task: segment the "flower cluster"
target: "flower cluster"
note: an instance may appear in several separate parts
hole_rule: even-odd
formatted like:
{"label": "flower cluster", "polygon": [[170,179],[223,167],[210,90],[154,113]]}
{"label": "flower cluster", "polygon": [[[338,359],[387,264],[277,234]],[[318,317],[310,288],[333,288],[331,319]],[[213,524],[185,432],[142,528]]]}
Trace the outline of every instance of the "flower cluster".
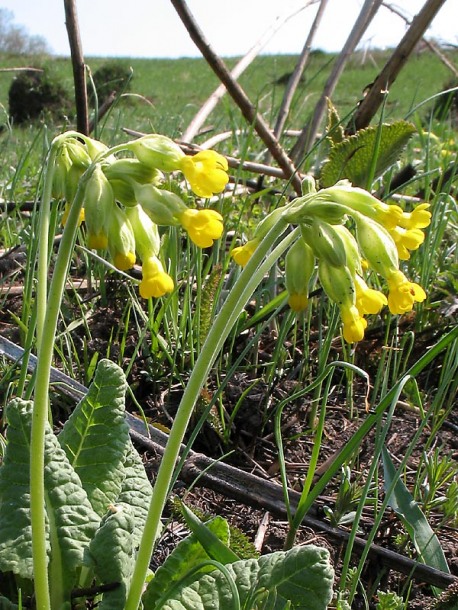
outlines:
{"label": "flower cluster", "polygon": [[[122,272],[132,268],[139,256],[142,263],[142,280],[140,284],[140,295],[145,298],[162,296],[174,290],[174,281],[166,272],[160,258],[160,239],[158,225],[182,226],[196,246],[207,248],[223,234],[222,216],[213,209],[190,209],[178,195],[162,187],[164,172],[181,171],[196,195],[207,198],[224,190],[228,180],[226,158],[211,150],[200,151],[193,156],[187,156],[175,142],[165,136],[152,134],[110,150],[100,142],[84,136],[64,139],[57,156],[53,183],[54,197],[67,201],[63,219],[64,225],[83,175],[87,172],[84,190],[84,207],[79,219],[86,224],[88,248],[108,251],[113,263]],[[131,154],[120,159],[115,155],[120,152]]]}
{"label": "flower cluster", "polygon": [[[257,227],[253,238],[244,245],[233,249],[232,256],[237,264],[246,265],[259,243],[279,218],[300,227],[300,236],[287,252],[285,263],[285,277],[289,306],[297,312],[306,308],[308,303],[309,285],[316,268],[320,283],[326,294],[339,307],[344,339],[350,343],[361,341],[367,326],[366,315],[379,313],[386,304],[393,315],[411,311],[415,302],[421,302],[427,297],[421,286],[408,280],[399,267],[399,261],[409,259],[411,250],[417,249],[424,241],[423,229],[429,225],[431,217],[427,203],[420,204],[411,212],[406,212],[398,205],[390,205],[380,201],[364,190],[353,186],[346,180],[342,180],[332,187],[317,191],[313,182],[305,181],[303,187],[305,192],[303,196],[269,214]],[[388,296],[376,289],[370,288],[365,278],[368,270],[377,273],[385,280],[388,290]]]}

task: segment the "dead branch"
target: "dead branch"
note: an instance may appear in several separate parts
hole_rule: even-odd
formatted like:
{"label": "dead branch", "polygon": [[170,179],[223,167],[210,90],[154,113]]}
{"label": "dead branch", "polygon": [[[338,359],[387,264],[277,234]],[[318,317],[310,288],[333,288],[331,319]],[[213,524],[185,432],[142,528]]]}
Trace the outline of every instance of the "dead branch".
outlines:
{"label": "dead branch", "polygon": [[[328,0],[321,0],[318,9],[295,68],[287,84],[274,128],[274,133],[277,138],[281,136],[286,120],[288,116],[293,98],[301,79],[309,58],[313,40],[321,22]],[[264,162],[268,163],[268,157]]]}
{"label": "dead branch", "polygon": [[[444,54],[437,46],[437,45],[430,40],[423,38],[424,43],[439,59],[453,74],[455,78],[458,78],[458,71],[456,68]],[[383,6],[399,17],[409,26],[411,25],[411,21],[395,6],[388,3],[383,3]]]}
{"label": "dead branch", "polygon": [[75,0],[64,0],[66,23],[70,47],[73,70],[77,119],[77,131],[85,135],[89,135],[88,105],[86,83],[86,72],[79,29]]}
{"label": "dead branch", "polygon": [[363,128],[367,127],[381,105],[386,94],[392,84],[410,56],[416,45],[422,37],[437,13],[446,0],[427,0],[420,12],[416,15],[404,36],[386,64],[373,83],[370,87],[366,95],[360,104],[355,114],[347,128],[347,133],[352,134]]}
{"label": "dead branch", "polygon": [[[243,58],[239,61],[231,72],[231,76],[235,81],[242,74],[272,37],[287,21],[311,4],[315,3],[318,0],[309,0],[305,6],[291,14],[282,17],[278,17],[273,25],[264,33]],[[183,134],[183,140],[191,142],[197,134],[204,122],[216,106],[222,97],[226,94],[227,90],[224,84],[220,84],[198,111]]]}
{"label": "dead branch", "polygon": [[[189,450],[182,446],[182,452],[188,451],[179,477],[187,483],[204,486],[226,496],[265,510],[281,518],[286,518],[286,510],[282,486],[219,461],[215,461],[202,454]],[[458,582],[458,578],[454,576],[415,561],[400,554],[371,543],[368,557],[379,561],[388,568],[443,589]],[[158,456],[163,454],[168,439],[168,435],[126,412],[126,416],[132,440],[141,447]],[[348,531],[333,527],[318,518],[319,514],[318,507],[312,506],[302,523],[342,544],[348,543],[350,537]],[[54,389],[76,401],[80,400],[87,392],[87,388],[53,367],[50,379]],[[20,362],[25,354],[23,349],[0,335],[0,353],[13,361]],[[360,555],[367,548],[367,542],[357,536],[353,542],[353,550]],[[296,508],[301,494],[288,488],[292,511]],[[36,365],[36,357],[29,354],[28,369],[32,373]]]}
{"label": "dead branch", "polygon": [[293,148],[291,152],[291,158],[298,164],[306,152],[309,152],[315,140],[319,127],[324,115],[327,105],[327,100],[331,97],[334,90],[347,62],[376,13],[383,0],[366,0],[345,44],[344,45],[340,54],[335,63],[332,71],[325,85],[322,93],[315,108],[313,116],[310,122],[303,128],[302,132]]}
{"label": "dead branch", "polygon": [[[247,161],[243,161],[234,157],[225,156],[229,166],[234,169],[242,168],[244,170],[277,178],[287,180],[290,176],[283,171],[282,169],[268,165]],[[177,142],[186,154],[195,154],[204,148],[191,143],[180,141]],[[123,131],[129,135],[136,137],[141,137],[145,135],[145,133],[136,131],[128,128],[123,128]]]}
{"label": "dead branch", "polygon": [[255,107],[239,84],[233,79],[225,64],[213,50],[195,21],[184,0],[171,0],[171,1],[192,39],[201,52],[204,58],[226,88],[229,94],[240,109],[244,117],[254,128],[276,161],[290,180],[296,192],[301,195],[301,182],[294,165],[273,134],[270,128],[261,116],[257,112]]}

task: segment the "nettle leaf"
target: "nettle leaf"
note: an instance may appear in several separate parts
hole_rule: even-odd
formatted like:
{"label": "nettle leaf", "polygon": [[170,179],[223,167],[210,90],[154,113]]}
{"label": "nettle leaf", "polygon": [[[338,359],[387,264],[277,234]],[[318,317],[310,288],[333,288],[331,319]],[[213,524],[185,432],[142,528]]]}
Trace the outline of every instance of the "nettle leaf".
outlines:
{"label": "nettle leaf", "polygon": [[336,109],[329,98],[327,98],[327,102],[328,112],[326,132],[329,140],[333,145],[335,145],[343,141],[345,137],[345,133],[339,116]]}
{"label": "nettle leaf", "polygon": [[[241,608],[251,608],[262,599],[272,608],[295,608],[299,610],[325,610],[332,598],[332,589],[334,574],[326,549],[310,545],[295,548],[287,552],[277,552],[254,559],[241,560],[225,566],[237,587]],[[165,610],[206,610],[211,607],[215,610],[233,610],[234,604],[231,589],[226,576],[215,569],[213,572],[191,577],[189,580],[185,579],[174,589],[171,596],[161,607]],[[152,610],[153,607],[145,604],[145,610]]]}
{"label": "nettle leaf", "polygon": [[152,491],[151,483],[148,479],[143,463],[138,453],[129,440],[127,446],[124,467],[124,479],[121,487],[121,491],[117,499],[117,503],[127,504],[132,508],[134,519],[133,541],[135,545],[139,545],[149,508]]}
{"label": "nettle leaf", "polygon": [[374,178],[381,176],[386,170],[396,162],[408,141],[416,130],[414,124],[401,120],[390,124],[384,124],[380,126],[372,126],[360,131],[356,134],[348,137],[331,147],[328,161],[321,168],[320,184],[322,188],[330,187],[340,180],[346,178],[355,186],[365,187],[370,174],[375,154],[376,158]]}
{"label": "nettle leaf", "polygon": [[[84,553],[99,524],[100,519],[93,510],[78,476],[73,469],[48,424],[45,436],[45,461],[44,476],[47,522],[47,538],[50,578],[52,582],[61,582],[64,589],[73,585],[73,574],[83,563]],[[6,413],[8,424],[8,441],[3,465],[0,471],[0,494],[2,499],[0,509],[0,570],[11,571],[25,578],[31,579],[33,574],[32,565],[30,510],[30,439],[33,402],[16,399],[8,405]]]}
{"label": "nettle leaf", "polygon": [[[156,572],[154,578],[150,581],[142,599],[145,610],[153,609],[158,601],[192,569],[209,559],[209,556],[198,540],[196,534],[190,534],[176,546]],[[226,520],[221,517],[216,517],[205,524],[206,528],[225,544],[228,545],[230,533],[229,526]],[[203,568],[200,573],[207,571],[211,571],[215,568],[210,565]]]}
{"label": "nettle leaf", "polygon": [[97,607],[103,610],[123,610],[133,570],[136,545],[135,546],[133,534],[135,526],[135,518],[133,509],[127,504],[119,503],[112,507],[102,521],[101,525],[90,545],[86,558],[94,568],[94,572],[103,586],[110,584],[114,587],[103,594],[103,598]]}
{"label": "nettle leaf", "polygon": [[106,512],[109,505],[115,503],[121,491],[125,473],[123,466],[126,449],[129,439],[128,425],[125,419],[125,400],[126,382],[124,374],[118,366],[109,360],[101,360],[98,364],[94,379],[86,395],[79,403],[59,434],[58,439],[73,467],[78,474],[94,509],[101,518]]}

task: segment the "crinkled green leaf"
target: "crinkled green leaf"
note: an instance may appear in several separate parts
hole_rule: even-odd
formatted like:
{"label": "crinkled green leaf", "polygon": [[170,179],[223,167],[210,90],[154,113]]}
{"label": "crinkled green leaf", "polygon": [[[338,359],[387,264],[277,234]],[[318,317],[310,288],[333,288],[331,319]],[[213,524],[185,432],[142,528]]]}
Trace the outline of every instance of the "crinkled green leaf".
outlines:
{"label": "crinkled green leaf", "polygon": [[402,521],[408,533],[418,552],[420,561],[431,567],[444,571],[449,574],[449,568],[443,550],[437,537],[434,533],[424,514],[400,478],[396,475],[396,470],[387,450],[384,446],[383,449],[383,459],[385,483],[385,488],[388,489],[392,484],[396,476],[397,480],[388,501],[390,505]]}
{"label": "crinkled green leaf", "polygon": [[30,513],[30,423],[31,403],[16,399],[9,403],[6,409],[5,417],[8,424],[7,435],[7,443],[2,465],[0,469],[0,570],[6,572],[11,571],[25,578],[31,579],[33,574]]}
{"label": "crinkled green leaf", "polygon": [[[174,585],[192,569],[210,558],[205,550],[199,542],[195,534],[191,534],[181,541],[169,555],[163,564],[156,572],[154,578],[150,581],[142,599],[145,610],[153,609],[158,600]],[[207,529],[213,533],[220,540],[228,546],[229,540],[229,526],[226,520],[221,517],[216,517],[205,524]],[[208,571],[213,570],[213,566],[209,566],[202,571]]]}
{"label": "crinkled green leaf", "polygon": [[49,578],[52,583],[61,582],[64,590],[70,591],[74,584],[73,573],[84,564],[84,554],[100,523],[100,518],[92,507],[78,475],[74,470],[51,428],[46,429],[45,446],[45,497],[51,543],[51,558],[49,568]]}
{"label": "crinkled green leaf", "polygon": [[133,536],[135,520],[133,510],[129,505],[118,503],[108,513],[104,518],[101,525],[89,547],[87,558],[94,568],[94,572],[102,584],[117,584],[113,589],[104,593],[101,603],[97,606],[99,610],[123,610],[134,566],[135,545]]}
{"label": "crinkled green leaf", "polygon": [[124,475],[123,465],[128,439],[128,426],[125,420],[125,400],[126,382],[124,374],[117,365],[107,360],[101,360],[98,365],[94,379],[86,395],[79,403],[59,434],[58,439],[73,467],[78,474],[87,493],[92,506],[99,516],[103,516],[110,505],[116,501],[121,491]]}
{"label": "crinkled green leaf", "polygon": [[[241,608],[254,608],[255,599],[258,603],[261,595],[264,600],[269,599],[269,607],[277,609],[288,607],[300,610],[325,610],[332,598],[333,572],[326,549],[310,545],[295,548],[287,552],[277,552],[254,559],[242,560],[225,566],[234,581],[238,591]],[[210,573],[202,574],[185,579],[173,592],[172,596],[162,606],[163,610],[232,610],[234,606],[231,589],[226,576],[217,569]],[[153,610],[153,606],[145,605],[145,610]]]}
{"label": "crinkled green leaf", "polygon": [[[45,440],[45,464],[44,479],[46,499],[48,554],[51,558],[49,570],[51,579],[59,579],[63,587],[71,587],[73,583],[72,578],[74,571],[83,564],[84,551],[97,528],[100,520],[92,508],[78,476],[69,463],[49,425],[47,424]],[[30,512],[30,443],[31,423],[33,403],[16,399],[8,405],[6,415],[8,423],[7,444],[4,462],[0,470],[0,570],[11,571],[25,578],[31,579],[33,574],[32,559]]]}
{"label": "crinkled green leaf", "polygon": [[124,465],[124,479],[122,483],[121,491],[117,499],[117,503],[122,503],[130,505],[133,511],[134,519],[134,529],[133,531],[134,543],[137,546],[140,542],[149,507],[152,491],[151,483],[148,479],[143,463],[138,453],[129,440],[127,447]]}
{"label": "crinkled green leaf", "polygon": [[366,128],[336,144],[331,148],[328,161],[322,167],[320,178],[320,184],[322,188],[330,187],[340,180],[346,178],[354,185],[365,188],[372,166],[374,155],[378,156],[376,159],[374,179],[380,176],[396,162],[408,141],[416,130],[414,125],[406,121],[401,120],[390,124],[383,124],[381,128],[380,141],[378,141],[379,135],[379,126],[373,126]]}

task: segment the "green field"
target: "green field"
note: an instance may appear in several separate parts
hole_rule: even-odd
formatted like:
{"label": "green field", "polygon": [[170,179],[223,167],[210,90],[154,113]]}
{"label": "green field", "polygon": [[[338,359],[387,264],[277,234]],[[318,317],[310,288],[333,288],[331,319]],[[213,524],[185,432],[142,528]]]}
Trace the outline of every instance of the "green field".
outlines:
{"label": "green field", "polygon": [[[122,126],[143,131],[157,131],[178,138],[202,104],[219,83],[216,77],[203,59],[136,59],[120,58],[117,62],[132,70],[130,92],[143,98],[131,96],[120,99],[104,138],[115,137],[113,132]],[[444,89],[450,79],[450,71],[433,52],[426,51],[413,56],[392,87],[385,110],[386,119],[402,118],[416,105]],[[274,122],[284,91],[285,77],[295,68],[296,56],[259,56],[240,78],[240,83],[269,124]],[[389,56],[388,52],[375,51],[364,55],[356,53],[347,66],[332,97],[333,102],[342,117],[352,111]],[[312,55],[304,77],[295,96],[287,127],[300,130],[310,115],[329,75],[334,56],[315,51]],[[0,57],[0,68],[32,66],[41,67],[58,77],[68,91],[72,91],[72,77],[70,60],[62,58],[40,61],[35,58]],[[234,126],[240,127],[244,125],[239,112],[230,100],[225,99],[207,122],[207,127],[215,133]],[[15,73],[0,71],[0,103],[8,109],[8,89]],[[85,58],[92,74],[101,66],[114,60],[99,58]],[[236,58],[226,60],[229,68],[236,63]],[[449,55],[452,62],[456,56],[456,52]],[[6,119],[4,110],[2,121]]]}

